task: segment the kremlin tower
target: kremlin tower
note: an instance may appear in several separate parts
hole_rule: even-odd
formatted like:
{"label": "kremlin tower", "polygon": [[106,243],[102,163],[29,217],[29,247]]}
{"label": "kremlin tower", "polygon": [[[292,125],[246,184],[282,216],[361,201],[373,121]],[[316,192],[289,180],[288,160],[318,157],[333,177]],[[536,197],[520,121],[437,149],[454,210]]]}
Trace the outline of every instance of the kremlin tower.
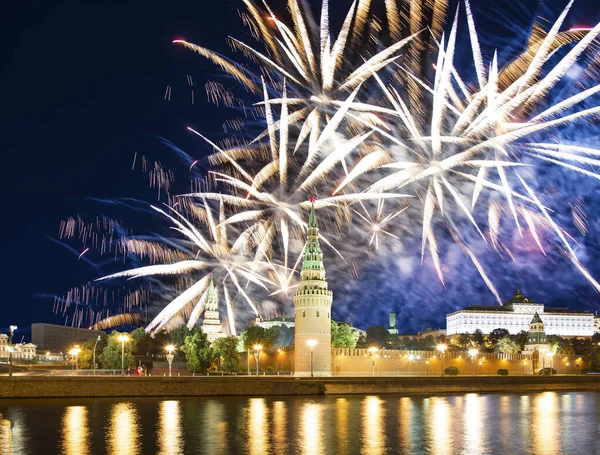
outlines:
{"label": "kremlin tower", "polygon": [[333,294],[328,289],[323,262],[323,257],[318,238],[318,228],[314,205],[315,199],[311,197],[311,206],[308,224],[308,237],[303,253],[303,261],[298,288],[293,297],[295,314],[295,376],[331,376],[331,309]]}
{"label": "kremlin tower", "polygon": [[208,291],[206,307],[204,315],[204,319],[201,327],[203,332],[207,334],[208,339],[211,343],[216,339],[226,336],[223,330],[219,315],[217,294],[214,285],[213,279],[211,273],[211,279]]}

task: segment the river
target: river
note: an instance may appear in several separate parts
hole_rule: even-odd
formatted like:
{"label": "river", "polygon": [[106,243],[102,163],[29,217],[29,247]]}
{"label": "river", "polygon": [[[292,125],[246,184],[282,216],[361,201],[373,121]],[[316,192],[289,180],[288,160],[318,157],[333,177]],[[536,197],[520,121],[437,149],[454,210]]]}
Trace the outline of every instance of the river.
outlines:
{"label": "river", "polygon": [[234,397],[162,399],[46,399],[0,400],[0,454],[66,454],[70,455],[107,454],[211,454],[278,454],[365,454],[369,455],[390,454],[600,454],[600,392],[555,393],[545,392],[537,394],[475,394],[432,396],[368,395],[260,398]]}

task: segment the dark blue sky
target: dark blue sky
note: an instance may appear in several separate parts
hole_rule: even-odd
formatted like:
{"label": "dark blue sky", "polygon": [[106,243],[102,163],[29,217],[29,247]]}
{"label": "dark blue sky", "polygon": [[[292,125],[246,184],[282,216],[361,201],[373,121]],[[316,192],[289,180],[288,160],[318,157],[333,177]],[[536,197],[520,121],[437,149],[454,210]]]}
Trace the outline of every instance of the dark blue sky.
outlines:
{"label": "dark blue sky", "polygon": [[[62,295],[70,288],[96,277],[95,272],[81,262],[69,251],[55,242],[60,221],[81,212],[93,216],[101,210],[88,199],[109,199],[129,197],[151,200],[152,192],[146,190],[145,177],[130,170],[134,152],[167,162],[174,159],[172,152],[156,138],[165,137],[194,157],[200,158],[208,151],[184,130],[188,124],[200,125],[203,131],[217,137],[222,134],[221,122],[228,114],[207,103],[203,86],[206,79],[218,77],[219,71],[206,61],[171,43],[172,39],[180,37],[227,53],[226,35],[244,36],[246,32],[237,13],[239,0],[194,1],[188,6],[151,6],[147,4],[85,3],[79,4],[21,3],[13,5],[1,30],[4,53],[0,75],[3,99],[2,132],[0,139],[3,161],[4,198],[2,223],[3,255],[1,329],[11,324],[26,326],[33,322],[62,321],[52,314],[52,298],[35,297],[44,294]],[[371,278],[367,294],[375,310],[369,310],[358,302],[348,305],[353,319],[361,325],[384,323],[386,313],[394,310],[400,313],[419,311],[418,302],[403,301],[402,295],[419,295],[419,289],[399,289],[378,273],[375,267],[364,275]],[[443,299],[445,305],[430,306],[421,318],[400,318],[407,330],[421,328],[426,321],[434,325],[443,325],[446,311],[467,303],[493,303],[493,299],[483,286],[458,281]],[[568,304],[592,310],[599,308],[597,294],[563,261],[564,279],[573,281],[575,291]],[[593,0],[578,0],[569,21],[569,25],[594,25],[600,16],[600,6]],[[524,278],[524,287],[533,297],[552,301],[552,284],[537,273]],[[516,275],[506,266],[502,266],[499,289],[507,299],[512,295]],[[481,28],[503,31],[491,21],[485,25],[489,3],[473,1]],[[197,82],[196,102],[192,107],[186,74],[192,74]],[[428,277],[423,275],[401,286],[427,286]],[[172,86],[172,102],[164,102],[163,97],[167,84]],[[470,302],[456,302],[466,285]],[[102,214],[113,215],[109,206],[102,209]],[[503,2],[494,2],[501,10]]]}

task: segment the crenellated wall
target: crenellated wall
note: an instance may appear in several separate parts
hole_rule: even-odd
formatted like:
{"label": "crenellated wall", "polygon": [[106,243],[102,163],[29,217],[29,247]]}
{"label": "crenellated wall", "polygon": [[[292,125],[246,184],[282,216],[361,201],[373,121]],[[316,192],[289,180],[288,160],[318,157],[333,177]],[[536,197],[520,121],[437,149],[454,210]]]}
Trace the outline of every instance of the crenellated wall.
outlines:
{"label": "crenellated wall", "polygon": [[[374,356],[366,349],[333,349],[332,351],[331,367],[333,376],[371,376],[374,367],[375,376],[438,376],[442,373],[440,353],[435,351],[380,350]],[[530,354],[509,354],[479,353],[474,363],[465,353],[455,352],[447,352],[444,356],[444,368],[451,366],[457,367],[460,375],[495,375],[498,369],[507,369],[510,375],[531,375],[543,367],[552,367],[560,374],[575,374],[589,367],[589,358],[582,356],[555,354],[551,361],[548,357],[544,364]],[[294,372],[294,347],[287,347],[279,349],[262,352],[260,356],[260,369],[265,372],[269,366],[276,372]],[[240,371],[247,370],[247,353],[241,353]],[[251,351],[250,358],[250,373],[256,373],[256,358]]]}

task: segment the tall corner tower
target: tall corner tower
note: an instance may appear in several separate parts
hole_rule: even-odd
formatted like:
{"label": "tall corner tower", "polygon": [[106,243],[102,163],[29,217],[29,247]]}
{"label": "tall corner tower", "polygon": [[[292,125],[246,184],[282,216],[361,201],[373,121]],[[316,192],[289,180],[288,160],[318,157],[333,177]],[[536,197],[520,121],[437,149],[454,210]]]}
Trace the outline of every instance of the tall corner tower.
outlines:
{"label": "tall corner tower", "polygon": [[226,336],[223,330],[222,324],[220,320],[218,308],[218,300],[216,291],[214,285],[213,279],[211,273],[211,280],[209,286],[207,298],[206,309],[204,315],[204,319],[201,327],[203,332],[207,334],[208,339],[211,343],[216,339]]}
{"label": "tall corner tower", "polygon": [[[331,310],[333,294],[328,288],[323,261],[323,257],[318,238],[318,226],[316,218],[314,205],[315,199],[311,197],[311,207],[309,216],[307,241],[303,253],[303,261],[298,288],[293,297],[295,313],[295,376],[311,376],[311,356],[313,376],[331,376]],[[310,344],[314,344],[311,355],[311,348]]]}

